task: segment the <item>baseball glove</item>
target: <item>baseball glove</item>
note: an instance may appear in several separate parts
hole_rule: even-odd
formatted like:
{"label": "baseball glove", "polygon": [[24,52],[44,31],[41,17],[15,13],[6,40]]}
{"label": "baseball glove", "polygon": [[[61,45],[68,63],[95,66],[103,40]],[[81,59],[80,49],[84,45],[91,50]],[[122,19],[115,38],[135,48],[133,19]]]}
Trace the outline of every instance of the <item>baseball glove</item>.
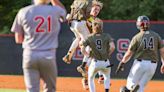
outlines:
{"label": "baseball glove", "polygon": [[124,63],[120,62],[116,70],[116,74],[117,74],[121,71],[124,71]]}

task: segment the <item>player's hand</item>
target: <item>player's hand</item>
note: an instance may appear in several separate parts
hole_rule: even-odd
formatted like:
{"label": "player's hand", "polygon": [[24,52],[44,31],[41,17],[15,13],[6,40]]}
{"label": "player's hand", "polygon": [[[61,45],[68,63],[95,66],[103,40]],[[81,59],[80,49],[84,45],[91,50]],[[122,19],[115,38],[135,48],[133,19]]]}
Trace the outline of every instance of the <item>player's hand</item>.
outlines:
{"label": "player's hand", "polygon": [[63,61],[68,64],[72,63],[71,62],[71,60],[70,55],[66,55],[63,57]]}
{"label": "player's hand", "polygon": [[161,73],[164,74],[164,64],[162,64],[161,69]]}
{"label": "player's hand", "polygon": [[71,26],[71,22],[72,18],[71,14],[67,14],[66,19],[69,26]]}
{"label": "player's hand", "polygon": [[120,62],[116,70],[116,74],[117,74],[121,71],[124,71],[124,63],[122,62]]}

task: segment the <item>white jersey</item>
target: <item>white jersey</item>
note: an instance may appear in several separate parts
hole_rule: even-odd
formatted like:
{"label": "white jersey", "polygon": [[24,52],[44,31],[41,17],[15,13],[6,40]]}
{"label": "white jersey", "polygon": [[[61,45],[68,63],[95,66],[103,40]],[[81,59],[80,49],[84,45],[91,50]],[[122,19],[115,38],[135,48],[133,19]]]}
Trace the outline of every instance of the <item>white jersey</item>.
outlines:
{"label": "white jersey", "polygon": [[72,24],[71,28],[72,30],[76,30],[76,32],[79,36],[81,40],[82,41],[87,39],[90,33],[88,27],[87,29],[86,21],[83,21],[83,20],[79,22],[75,21],[72,21]]}
{"label": "white jersey", "polygon": [[57,6],[45,5],[31,5],[21,9],[18,13],[16,17],[12,27],[11,30],[12,32],[16,32],[24,34],[23,48],[39,50],[44,50],[57,48],[58,46],[58,36],[60,29],[60,22],[59,20],[62,16],[64,19],[66,15],[66,11],[63,9]]}

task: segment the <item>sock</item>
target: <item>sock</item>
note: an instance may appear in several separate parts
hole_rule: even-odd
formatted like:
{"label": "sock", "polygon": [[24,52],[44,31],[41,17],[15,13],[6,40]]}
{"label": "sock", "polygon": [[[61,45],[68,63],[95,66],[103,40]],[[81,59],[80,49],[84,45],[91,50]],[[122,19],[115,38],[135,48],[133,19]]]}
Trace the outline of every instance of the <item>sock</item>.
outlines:
{"label": "sock", "polygon": [[86,66],[86,62],[82,62],[82,65],[80,66],[85,67]]}
{"label": "sock", "polygon": [[99,75],[99,77],[103,77],[103,75]]}
{"label": "sock", "polygon": [[109,92],[109,89],[105,89],[105,92]]}

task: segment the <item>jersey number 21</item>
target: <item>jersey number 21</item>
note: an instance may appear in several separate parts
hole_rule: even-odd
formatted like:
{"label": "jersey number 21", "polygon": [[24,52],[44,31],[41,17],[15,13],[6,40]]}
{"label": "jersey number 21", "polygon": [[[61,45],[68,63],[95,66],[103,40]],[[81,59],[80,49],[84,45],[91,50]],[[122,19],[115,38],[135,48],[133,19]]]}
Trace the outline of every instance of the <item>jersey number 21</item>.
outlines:
{"label": "jersey number 21", "polygon": [[[36,16],[34,19],[34,21],[37,21],[35,22],[39,21],[37,26],[35,30],[37,32],[46,32],[46,31],[50,32],[51,30],[51,16],[49,16],[46,18],[42,16]],[[45,25],[46,22],[47,28],[46,29],[41,27]]]}

